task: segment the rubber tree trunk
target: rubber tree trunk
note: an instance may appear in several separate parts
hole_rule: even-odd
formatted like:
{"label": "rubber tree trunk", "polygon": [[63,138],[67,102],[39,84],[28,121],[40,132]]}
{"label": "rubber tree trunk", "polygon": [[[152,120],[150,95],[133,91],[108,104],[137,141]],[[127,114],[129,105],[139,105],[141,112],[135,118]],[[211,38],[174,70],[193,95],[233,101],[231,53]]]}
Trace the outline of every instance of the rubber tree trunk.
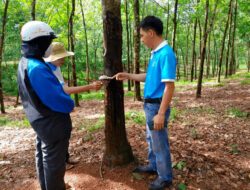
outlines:
{"label": "rubber tree trunk", "polygon": [[248,47],[248,73],[250,70],[250,43],[249,41],[247,45]]}
{"label": "rubber tree trunk", "polygon": [[[69,21],[70,25],[70,30],[69,34],[70,34],[71,47],[71,51],[74,52],[74,38],[73,27],[74,21],[75,5],[75,0],[72,0],[72,9]],[[72,56],[72,68],[73,82],[73,86],[77,86],[76,67],[75,69],[75,56]],[[74,96],[75,106],[79,106],[79,103],[78,94],[74,94]]]}
{"label": "rubber tree trunk", "polygon": [[178,0],[175,0],[175,4],[174,15],[173,22],[174,26],[173,26],[172,41],[172,46],[174,53],[175,51],[175,40],[176,36],[177,24],[177,13],[178,9],[177,11],[178,7]]}
{"label": "rubber tree trunk", "polygon": [[169,11],[170,5],[168,4],[170,4],[168,0],[167,16],[167,20],[166,29],[166,41],[168,39],[169,27],[169,20],[170,16],[169,15]]}
{"label": "rubber tree trunk", "polygon": [[[71,86],[70,69],[70,64],[69,57],[67,57],[67,72],[68,82],[68,86]],[[66,49],[70,50],[70,24],[68,21],[68,29],[67,27],[68,31],[67,42],[68,48]],[[70,7],[69,0],[67,0],[67,17],[69,21],[70,17],[70,12],[69,14]]]}
{"label": "rubber tree trunk", "polygon": [[[233,73],[233,66],[237,65],[235,63],[235,59],[234,44],[235,38],[237,18],[237,1],[239,0],[236,0],[235,4],[234,17],[234,22],[233,31],[232,40],[231,55],[229,69],[229,75],[232,75]],[[248,50],[249,52],[249,49]]]}
{"label": "rubber tree trunk", "polygon": [[[231,36],[232,20],[232,11],[230,12],[229,28],[228,36],[227,47],[226,57],[225,68],[225,78],[229,77],[228,76],[228,67],[229,55],[231,43]],[[231,6],[231,11],[232,9],[232,8]],[[232,3],[231,5],[232,6]]]}
{"label": "rubber tree trunk", "polygon": [[[127,63],[128,73],[132,72],[131,71],[130,62],[130,44],[129,46],[130,40],[129,32],[128,13],[128,4],[127,0],[125,0],[125,7],[126,23],[126,29],[127,45]],[[131,82],[132,81],[128,80],[128,91],[131,91]]]}
{"label": "rubber tree trunk", "polygon": [[[133,160],[133,156],[131,147],[127,140],[125,128],[124,103],[124,96],[123,85],[121,81],[112,80],[105,84],[105,100],[104,98],[105,106],[105,151],[103,161],[106,165],[111,166],[115,166],[129,163]],[[103,23],[104,41],[104,45],[106,53],[104,57],[104,74],[108,76],[112,76],[119,72],[123,72],[122,63],[122,36],[121,13],[121,4],[120,0],[102,0],[102,13]]]}
{"label": "rubber tree trunk", "polygon": [[87,77],[86,75],[87,84],[89,84],[89,80],[90,70],[89,59],[88,44],[87,28],[86,27],[85,17],[83,9],[82,0],[80,0],[81,11],[82,15],[84,29],[85,39],[85,45],[86,61],[86,71]]}
{"label": "rubber tree trunk", "polygon": [[189,26],[187,26],[187,30],[186,41],[186,57],[185,72],[185,79],[188,80],[188,65],[189,59],[188,61],[189,57]]}
{"label": "rubber tree trunk", "polygon": [[[134,41],[133,46],[134,57],[133,61],[134,65],[134,72],[135,74],[139,74],[140,72],[140,31],[139,26],[140,22],[139,15],[139,0],[134,0],[134,24],[133,37]],[[135,81],[134,94],[134,98],[139,101],[143,100],[142,99],[141,97],[140,86],[140,82]]]}
{"label": "rubber tree trunk", "polygon": [[32,20],[33,20],[37,19],[35,17],[36,10],[35,12],[36,8],[35,10],[36,6],[36,0],[32,0],[32,7],[31,14]]}
{"label": "rubber tree trunk", "polygon": [[215,16],[218,0],[216,0],[215,4],[214,9],[211,20],[210,19],[209,29],[207,30],[208,15],[209,7],[209,0],[206,0],[206,6],[205,17],[203,37],[203,43],[201,55],[201,60],[200,64],[199,75],[197,87],[196,98],[200,98],[201,96],[202,83],[203,75],[204,62],[206,53],[206,47],[207,37],[212,29]]}
{"label": "rubber tree trunk", "polygon": [[197,22],[197,18],[195,19],[194,28],[193,39],[192,54],[192,58],[191,73],[191,82],[193,81],[194,77],[194,69],[195,63],[196,53],[195,49],[196,39],[196,34]]}
{"label": "rubber tree trunk", "polygon": [[222,67],[223,56],[225,43],[225,40],[227,32],[229,20],[230,19],[229,16],[230,18],[232,0],[230,0],[229,6],[227,19],[224,32],[223,36],[221,49],[220,54],[219,66],[218,70],[219,68],[218,75],[218,82],[220,82],[221,71]]}
{"label": "rubber tree trunk", "polygon": [[1,113],[5,113],[5,110],[3,97],[2,78],[2,65],[3,51],[5,35],[5,28],[7,21],[7,13],[9,2],[9,0],[6,0],[5,5],[3,17],[2,24],[2,28],[0,42],[0,99],[1,109]]}
{"label": "rubber tree trunk", "polygon": [[208,39],[209,37],[208,42],[208,47],[207,62],[207,67],[206,78],[209,78],[210,72],[210,55],[211,57],[210,50],[210,46],[211,38],[211,34],[209,34],[209,35]]}

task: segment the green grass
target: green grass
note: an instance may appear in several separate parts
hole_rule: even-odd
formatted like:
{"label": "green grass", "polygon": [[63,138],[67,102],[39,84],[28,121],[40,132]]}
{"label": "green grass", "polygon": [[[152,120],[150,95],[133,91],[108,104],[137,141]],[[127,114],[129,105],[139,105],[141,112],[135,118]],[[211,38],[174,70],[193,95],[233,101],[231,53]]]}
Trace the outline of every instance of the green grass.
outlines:
{"label": "green grass", "polygon": [[190,135],[192,136],[194,140],[197,139],[201,138],[200,137],[198,134],[198,133],[195,128],[196,127],[192,127],[190,128],[191,134]]}
{"label": "green grass", "polygon": [[93,125],[87,127],[88,130],[91,131],[95,130],[102,129],[105,123],[105,117],[100,117],[98,121]]}
{"label": "green grass", "polygon": [[238,147],[238,145],[236,144],[232,145],[231,144],[229,152],[231,153],[238,154],[239,154]]}
{"label": "green grass", "polygon": [[171,111],[169,122],[172,123],[174,122],[174,120],[178,119],[179,111],[175,108],[177,107],[173,107],[172,106]]}
{"label": "green grass", "polygon": [[182,170],[184,166],[185,168],[187,165],[185,162],[181,161],[177,163],[173,163],[172,165],[172,168],[176,167],[179,169],[177,170]]}
{"label": "green grass", "polygon": [[250,77],[250,72],[240,72],[235,74],[234,74],[228,77],[230,79],[238,79],[242,78],[249,79]]}
{"label": "green grass", "polygon": [[212,114],[214,113],[214,109],[210,107],[206,107],[208,106],[204,107],[199,107],[189,108],[191,107],[186,108],[186,110],[181,111],[181,114],[185,115],[188,114],[203,114],[201,113],[208,114]]}
{"label": "green grass", "polygon": [[212,85],[212,87],[221,87],[226,86],[227,83],[223,82],[220,83]]}
{"label": "green grass", "polygon": [[4,116],[0,118],[0,127],[14,127],[21,128],[30,127],[30,124],[28,120],[26,119],[28,118],[20,119],[22,120],[17,120],[13,121],[8,118],[7,116]]}
{"label": "green grass", "polygon": [[134,92],[131,91],[127,93],[123,96],[128,97],[134,97]]}
{"label": "green grass", "polygon": [[244,80],[239,84],[243,85],[250,84],[250,79],[246,79]]}
{"label": "green grass", "polygon": [[105,118],[102,114],[98,119],[99,120],[93,119],[86,119],[82,122],[80,122],[76,124],[76,128],[79,130],[88,129],[86,130],[91,131],[101,129],[104,127],[105,123]]}
{"label": "green grass", "polygon": [[143,111],[139,111],[131,110],[129,112],[125,114],[126,121],[129,123],[135,123],[141,125],[145,125],[145,121],[146,121],[145,115]]}
{"label": "green grass", "polygon": [[4,93],[9,95],[16,96],[18,91],[17,82],[17,65],[15,64],[8,64],[8,68],[7,68],[4,66],[2,66],[2,81],[3,91]]}
{"label": "green grass", "polygon": [[248,112],[243,112],[236,108],[230,107],[226,109],[228,110],[226,111],[228,115],[229,115],[240,118],[246,118],[248,114]]}
{"label": "green grass", "polygon": [[79,99],[82,100],[91,100],[93,99],[100,100],[104,98],[104,92],[102,91],[94,92],[96,91],[91,91],[90,93],[84,92],[86,93],[79,94]]}

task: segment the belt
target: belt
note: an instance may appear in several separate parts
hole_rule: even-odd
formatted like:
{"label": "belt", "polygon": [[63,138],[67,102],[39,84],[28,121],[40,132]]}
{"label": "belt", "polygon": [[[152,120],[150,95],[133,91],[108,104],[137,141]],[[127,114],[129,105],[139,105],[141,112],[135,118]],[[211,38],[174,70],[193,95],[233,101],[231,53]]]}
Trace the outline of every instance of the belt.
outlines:
{"label": "belt", "polygon": [[161,103],[162,102],[162,98],[156,98],[152,99],[145,99],[143,100],[145,104],[146,103]]}

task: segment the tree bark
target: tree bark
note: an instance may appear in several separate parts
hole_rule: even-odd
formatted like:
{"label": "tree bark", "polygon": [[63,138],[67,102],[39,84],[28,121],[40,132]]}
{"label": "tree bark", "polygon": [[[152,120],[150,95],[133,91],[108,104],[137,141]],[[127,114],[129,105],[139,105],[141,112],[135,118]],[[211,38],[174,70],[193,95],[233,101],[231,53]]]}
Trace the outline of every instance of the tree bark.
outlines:
{"label": "tree bark", "polygon": [[200,19],[198,20],[199,28],[199,35],[200,33],[199,38],[199,51],[200,49],[199,54],[199,60],[200,60],[202,52],[202,30],[201,26]]}
{"label": "tree bark", "polygon": [[166,31],[166,41],[168,39],[169,27],[169,16],[170,18],[169,13],[169,7],[170,9],[169,0],[168,3],[167,14],[167,18]]}
{"label": "tree bark", "polygon": [[4,45],[5,33],[5,28],[7,21],[7,14],[9,2],[9,0],[6,0],[5,5],[3,17],[2,24],[2,28],[1,35],[2,33],[0,40],[0,99],[1,109],[1,113],[5,113],[4,99],[3,96],[2,79],[2,61]]}
{"label": "tree bark", "polygon": [[175,53],[175,40],[176,36],[177,24],[177,14],[178,4],[178,0],[175,0],[175,7],[174,12],[173,25],[174,23],[172,38],[172,48]]}
{"label": "tree bark", "polygon": [[[132,72],[131,71],[130,62],[130,47],[129,43],[130,43],[129,33],[129,29],[128,16],[128,5],[127,0],[125,0],[125,7],[126,23],[126,28],[127,44],[127,61],[128,73]],[[132,81],[128,80],[128,91],[131,91],[131,82]]]}
{"label": "tree bark", "polygon": [[82,0],[80,0],[80,3],[82,16],[84,28],[85,40],[85,44],[87,45],[85,45],[86,61],[86,70],[87,78],[86,76],[87,84],[89,84],[89,78],[90,70],[89,66],[90,67],[89,63],[89,59],[88,46],[88,39],[86,26],[85,17],[82,4]]}
{"label": "tree bark", "polygon": [[[70,70],[70,64],[69,57],[67,57],[67,70],[68,82],[68,86],[71,86]],[[67,26],[68,32],[67,40],[68,44],[68,48],[66,49],[70,50],[70,25],[68,21],[68,28]],[[69,11],[70,7],[69,0],[67,0],[67,17],[69,21],[70,17]]]}
{"label": "tree bark", "polygon": [[206,78],[209,78],[210,72],[210,48],[211,34],[209,34],[208,38],[209,36],[208,43],[208,47],[207,62],[207,67]]}
{"label": "tree bark", "polygon": [[249,41],[247,45],[248,47],[248,73],[250,70],[250,43]]}
{"label": "tree bark", "polygon": [[[103,160],[105,164],[112,167],[115,166],[129,163],[134,159],[131,147],[127,140],[125,128],[124,103],[124,95],[123,86],[122,82],[114,80],[109,81],[111,82],[105,84],[105,147],[105,151],[104,155]],[[102,0],[102,16],[103,20],[104,42],[104,47],[106,47],[106,53],[104,57],[104,74],[108,76],[112,76],[119,72],[122,72],[122,38],[121,11],[121,0]]]}
{"label": "tree bark", "polygon": [[231,6],[232,8],[231,3],[232,5],[232,0],[230,0],[229,6],[227,19],[225,28],[223,36],[221,49],[220,54],[219,66],[218,70],[219,68],[218,75],[218,81],[220,84],[220,80],[222,65],[223,55],[224,51],[225,41],[226,36],[228,27],[229,19],[231,11]]}
{"label": "tree bark", "polygon": [[189,49],[189,43],[188,45],[189,41],[189,26],[187,26],[187,30],[186,43],[186,58],[185,71],[186,75],[185,73],[185,79],[188,80],[188,62],[189,54],[188,56],[189,52],[188,49],[189,51],[188,47]]}
{"label": "tree bark", "polygon": [[[72,0],[72,9],[69,21],[70,27],[70,33],[69,31],[70,35],[71,47],[71,51],[74,52],[74,34],[73,30],[74,22],[75,6],[75,0]],[[77,81],[75,65],[75,56],[72,56],[72,68],[73,82],[73,86],[77,86]],[[79,106],[79,103],[78,94],[74,94],[74,96],[75,106]]]}
{"label": "tree bark", "polygon": [[[227,47],[226,58],[225,67],[226,65],[225,72],[225,78],[229,77],[228,76],[228,67],[229,55],[231,43],[231,35],[232,21],[233,21],[232,18],[232,12],[233,11],[231,11],[229,17],[230,15],[229,26],[228,38]],[[231,5],[231,10],[232,10],[232,3]]]}
{"label": "tree bark", "polygon": [[194,73],[195,59],[196,55],[195,57],[196,53],[195,49],[196,39],[196,35],[197,21],[197,17],[195,20],[194,27],[193,42],[192,58],[191,73],[191,82],[192,82],[194,77]]}
{"label": "tree bark", "polygon": [[31,14],[32,20],[35,20],[35,14],[36,10],[35,12],[36,8],[35,10],[36,4],[36,0],[32,0],[32,7]]}
{"label": "tree bark", "polygon": [[201,96],[202,81],[203,75],[204,61],[206,53],[206,47],[207,37],[212,29],[215,15],[217,6],[218,0],[216,0],[214,9],[212,17],[209,25],[209,29],[207,30],[208,13],[209,9],[209,0],[206,0],[206,8],[205,17],[203,37],[203,43],[201,55],[201,60],[200,64],[199,75],[197,87],[196,98],[200,98]]}
{"label": "tree bark", "polygon": [[[140,24],[139,17],[139,0],[134,0],[134,30],[133,35],[134,41],[133,45],[134,59],[133,58],[134,66],[134,72],[135,74],[139,74],[140,72],[140,35],[139,22]],[[140,82],[135,81],[134,94],[134,98],[139,101],[143,100],[142,99],[141,97],[140,86]]]}
{"label": "tree bark", "polygon": [[[237,11],[237,1],[239,0],[236,0],[235,4],[234,17],[234,24],[232,37],[232,41],[231,54],[229,69],[229,75],[231,76],[233,73],[233,67],[235,64],[235,59],[234,44],[236,31]],[[248,50],[249,52],[249,49]]]}
{"label": "tree bark", "polygon": [[216,41],[216,37],[213,31],[214,46],[214,62],[212,71],[212,75],[214,78],[215,74],[215,72],[217,69],[216,70],[217,60],[217,56],[218,58],[217,53],[217,48]]}

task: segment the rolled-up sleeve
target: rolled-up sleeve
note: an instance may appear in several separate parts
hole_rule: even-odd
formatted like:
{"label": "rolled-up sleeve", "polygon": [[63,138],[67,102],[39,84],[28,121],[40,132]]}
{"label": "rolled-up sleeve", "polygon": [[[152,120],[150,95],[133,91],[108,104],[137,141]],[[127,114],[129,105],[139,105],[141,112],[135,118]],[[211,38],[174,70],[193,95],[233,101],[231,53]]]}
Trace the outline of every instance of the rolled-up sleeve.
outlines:
{"label": "rolled-up sleeve", "polygon": [[48,67],[44,65],[39,65],[41,66],[32,67],[28,67],[28,73],[31,84],[34,90],[43,103],[45,105],[51,109],[51,110],[64,113],[68,113],[72,111],[74,107],[74,103],[70,96],[64,92],[64,91],[60,83],[57,79],[55,75],[50,71]]}

